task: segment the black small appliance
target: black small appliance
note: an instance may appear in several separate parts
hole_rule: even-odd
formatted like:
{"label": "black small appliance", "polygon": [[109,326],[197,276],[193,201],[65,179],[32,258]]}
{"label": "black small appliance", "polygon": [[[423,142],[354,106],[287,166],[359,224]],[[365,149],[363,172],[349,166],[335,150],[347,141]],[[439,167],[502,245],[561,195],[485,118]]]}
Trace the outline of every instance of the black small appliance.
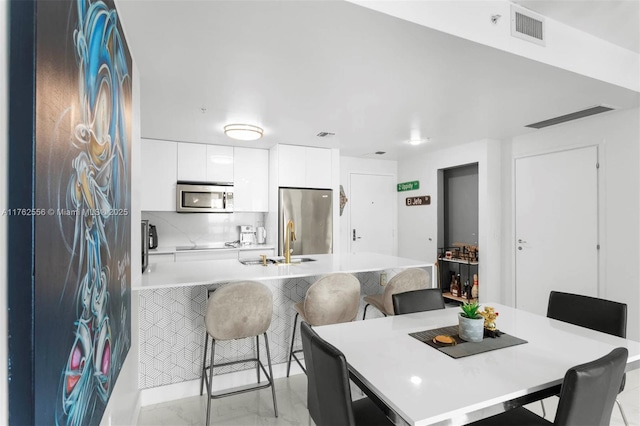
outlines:
{"label": "black small appliance", "polygon": [[157,233],[156,226],[152,225],[149,225],[149,246],[147,246],[151,249],[154,249],[158,247],[158,235]]}

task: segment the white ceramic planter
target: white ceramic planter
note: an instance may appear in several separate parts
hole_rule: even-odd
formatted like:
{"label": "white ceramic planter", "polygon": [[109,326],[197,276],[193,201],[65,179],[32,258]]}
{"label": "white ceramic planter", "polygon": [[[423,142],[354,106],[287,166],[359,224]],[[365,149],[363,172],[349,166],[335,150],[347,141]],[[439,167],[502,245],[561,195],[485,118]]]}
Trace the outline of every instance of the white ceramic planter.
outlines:
{"label": "white ceramic planter", "polygon": [[464,340],[470,342],[479,342],[483,340],[484,327],[484,318],[480,317],[479,319],[470,319],[459,315],[459,337]]}

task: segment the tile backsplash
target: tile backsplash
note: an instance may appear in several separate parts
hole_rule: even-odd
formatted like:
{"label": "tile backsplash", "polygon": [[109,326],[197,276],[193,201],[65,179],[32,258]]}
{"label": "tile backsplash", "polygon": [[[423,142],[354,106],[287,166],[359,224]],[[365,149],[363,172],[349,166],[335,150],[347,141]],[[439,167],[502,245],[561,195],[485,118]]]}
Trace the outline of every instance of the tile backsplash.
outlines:
{"label": "tile backsplash", "polygon": [[198,245],[234,241],[239,239],[239,225],[265,226],[265,213],[257,213],[241,212],[228,214],[220,213],[187,213],[142,211],[142,219],[148,219],[151,225],[155,225],[158,235],[159,247],[168,247],[198,244]]}

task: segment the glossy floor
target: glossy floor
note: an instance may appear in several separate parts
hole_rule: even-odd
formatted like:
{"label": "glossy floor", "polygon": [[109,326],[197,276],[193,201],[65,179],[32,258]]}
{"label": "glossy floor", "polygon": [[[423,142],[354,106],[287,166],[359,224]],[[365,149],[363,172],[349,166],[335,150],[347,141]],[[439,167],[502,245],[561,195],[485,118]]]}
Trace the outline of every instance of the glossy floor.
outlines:
{"label": "glossy floor", "polygon": [[[278,419],[274,417],[270,388],[212,401],[212,425],[232,425],[236,426],[255,425],[312,425],[306,407],[307,380],[305,375],[300,374],[289,377],[275,380],[279,415]],[[197,396],[145,407],[140,412],[138,426],[158,426],[203,425],[205,421],[206,397]],[[635,370],[627,374],[626,389],[619,397],[630,425],[640,426],[640,370]],[[544,401],[547,412],[547,419],[553,419],[558,398],[550,398]],[[614,406],[611,422],[612,426],[623,425],[619,410]],[[542,414],[540,402],[526,407],[539,414]]]}

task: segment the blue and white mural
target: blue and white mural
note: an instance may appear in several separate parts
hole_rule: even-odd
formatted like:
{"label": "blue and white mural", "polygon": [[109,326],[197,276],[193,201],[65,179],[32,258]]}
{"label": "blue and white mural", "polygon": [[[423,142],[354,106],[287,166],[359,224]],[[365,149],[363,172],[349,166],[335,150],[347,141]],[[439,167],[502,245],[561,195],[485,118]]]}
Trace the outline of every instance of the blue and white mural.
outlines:
{"label": "blue and white mural", "polygon": [[132,63],[115,6],[111,0],[40,1],[36,3],[37,18],[36,71],[36,153],[35,315],[36,424],[86,425],[99,423],[130,345],[130,226],[130,170]]}

